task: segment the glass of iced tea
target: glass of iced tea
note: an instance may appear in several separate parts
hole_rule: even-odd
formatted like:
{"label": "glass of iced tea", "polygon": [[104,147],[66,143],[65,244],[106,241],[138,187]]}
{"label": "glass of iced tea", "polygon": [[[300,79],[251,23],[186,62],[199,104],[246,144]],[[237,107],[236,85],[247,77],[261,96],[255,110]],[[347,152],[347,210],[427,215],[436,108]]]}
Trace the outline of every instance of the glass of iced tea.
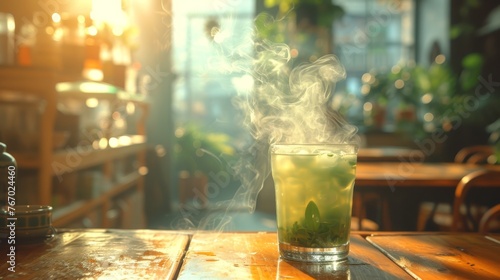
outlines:
{"label": "glass of iced tea", "polygon": [[273,144],[271,148],[271,162],[272,174],[275,185],[279,249],[281,257],[289,260],[311,262],[322,262],[341,261],[346,259],[349,251],[349,241],[351,218],[352,200],[357,158],[357,146],[352,144]]}

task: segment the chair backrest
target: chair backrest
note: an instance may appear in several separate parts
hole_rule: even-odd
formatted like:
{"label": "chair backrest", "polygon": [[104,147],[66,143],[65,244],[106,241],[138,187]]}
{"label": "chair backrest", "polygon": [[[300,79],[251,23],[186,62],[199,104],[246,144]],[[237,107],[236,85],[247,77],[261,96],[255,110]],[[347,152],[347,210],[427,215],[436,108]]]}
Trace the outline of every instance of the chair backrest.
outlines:
{"label": "chair backrest", "polygon": [[490,227],[491,223],[499,217],[500,217],[500,204],[497,204],[489,209],[489,210],[485,212],[480,221],[479,226],[479,232],[483,234],[485,234],[491,231]]}
{"label": "chair backrest", "polygon": [[486,163],[489,156],[494,155],[494,150],[492,146],[484,145],[476,145],[474,146],[470,146],[462,148],[459,152],[455,155],[454,162],[461,163]]}
{"label": "chair backrest", "polygon": [[[493,154],[494,153],[484,153],[480,152],[482,153],[478,153],[471,155],[467,161],[467,163],[476,164],[490,164],[491,162],[490,158],[494,157]],[[494,162],[496,161],[496,157],[493,161]]]}
{"label": "chair backrest", "polygon": [[[469,230],[473,231],[477,230],[479,221],[474,220],[471,214],[470,206],[467,200],[467,196],[472,187],[491,188],[498,188],[500,191],[500,170],[478,170],[480,171],[475,171],[463,177],[458,184],[455,190],[453,209],[452,231],[465,231]],[[498,198],[497,203],[500,201],[500,195],[491,198]],[[461,210],[465,207],[465,213]],[[469,226],[472,221],[473,226]]]}

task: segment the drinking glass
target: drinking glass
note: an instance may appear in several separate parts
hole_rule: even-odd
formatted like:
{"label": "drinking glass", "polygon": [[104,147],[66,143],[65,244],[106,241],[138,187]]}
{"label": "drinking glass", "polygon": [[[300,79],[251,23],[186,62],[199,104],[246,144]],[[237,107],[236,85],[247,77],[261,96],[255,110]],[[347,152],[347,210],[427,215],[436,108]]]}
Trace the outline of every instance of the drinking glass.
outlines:
{"label": "drinking glass", "polygon": [[271,148],[271,164],[272,174],[275,185],[279,249],[281,257],[289,260],[311,262],[322,262],[341,261],[346,259],[349,251],[349,241],[351,217],[353,188],[354,184],[357,158],[357,146],[353,144],[273,144]]}

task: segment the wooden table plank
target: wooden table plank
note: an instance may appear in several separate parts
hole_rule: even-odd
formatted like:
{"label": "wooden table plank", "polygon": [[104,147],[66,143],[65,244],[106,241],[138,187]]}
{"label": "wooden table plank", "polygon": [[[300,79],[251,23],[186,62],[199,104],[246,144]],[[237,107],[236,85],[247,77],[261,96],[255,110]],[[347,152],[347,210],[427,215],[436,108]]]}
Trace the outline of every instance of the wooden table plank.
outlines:
{"label": "wooden table plank", "polygon": [[488,233],[487,235],[486,233],[486,238],[491,240],[500,244],[500,234]]}
{"label": "wooden table plank", "polygon": [[357,158],[358,162],[413,162],[417,160],[422,161],[425,159],[425,156],[421,150],[402,147],[381,147],[367,148],[365,147],[358,150]]}
{"label": "wooden table plank", "polygon": [[278,258],[278,254],[276,240],[276,234],[272,233],[200,233],[193,235],[181,269],[179,275],[179,279],[275,279]]}
{"label": "wooden table plank", "polygon": [[[15,274],[8,270],[7,253],[0,254],[0,278],[5,279],[79,279],[83,278],[94,279],[98,278],[113,279],[174,279],[189,241],[189,235],[165,231],[139,230],[130,231],[122,230],[87,230],[81,231],[58,233],[53,239],[40,243],[19,245],[20,240],[16,240]],[[2,242],[1,251],[6,253],[7,247]]]}
{"label": "wooden table plank", "polygon": [[367,240],[373,244],[386,254],[400,266],[418,279],[499,279],[500,269],[497,267],[500,262],[500,244],[488,239],[484,236],[473,234],[456,234],[424,235],[420,234],[418,235],[394,236],[375,236],[367,237]]}
{"label": "wooden table plank", "polygon": [[386,257],[360,236],[352,236],[351,252],[347,262],[342,264],[334,263],[315,264],[286,261],[280,259],[279,257],[276,233],[200,233],[194,235],[183,263],[178,279],[329,279],[333,278],[338,279],[396,279],[413,279],[403,270]]}
{"label": "wooden table plank", "polygon": [[449,188],[455,188],[462,177],[474,171],[488,169],[497,167],[488,167],[470,164],[447,163],[393,162],[358,162],[356,170],[356,177],[355,186],[359,189],[369,189],[391,187],[411,187],[434,188],[438,187]]}
{"label": "wooden table plank", "polygon": [[410,275],[400,268],[372,245],[360,236],[354,235],[351,237],[350,252],[348,257],[350,266],[351,279],[414,279]]}

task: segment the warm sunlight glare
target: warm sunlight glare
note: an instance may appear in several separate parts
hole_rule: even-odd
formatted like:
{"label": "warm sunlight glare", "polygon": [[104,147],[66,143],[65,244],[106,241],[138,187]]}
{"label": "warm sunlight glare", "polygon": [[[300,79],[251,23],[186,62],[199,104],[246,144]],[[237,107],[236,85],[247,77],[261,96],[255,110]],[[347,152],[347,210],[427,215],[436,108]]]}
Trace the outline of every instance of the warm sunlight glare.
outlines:
{"label": "warm sunlight glare", "polygon": [[92,2],[92,8],[91,17],[94,22],[101,23],[105,23],[111,25],[112,27],[123,26],[124,14],[122,10],[121,0],[108,0],[104,1],[94,0]]}
{"label": "warm sunlight glare", "polygon": [[85,103],[88,108],[96,108],[99,104],[99,100],[96,98],[88,98]]}

